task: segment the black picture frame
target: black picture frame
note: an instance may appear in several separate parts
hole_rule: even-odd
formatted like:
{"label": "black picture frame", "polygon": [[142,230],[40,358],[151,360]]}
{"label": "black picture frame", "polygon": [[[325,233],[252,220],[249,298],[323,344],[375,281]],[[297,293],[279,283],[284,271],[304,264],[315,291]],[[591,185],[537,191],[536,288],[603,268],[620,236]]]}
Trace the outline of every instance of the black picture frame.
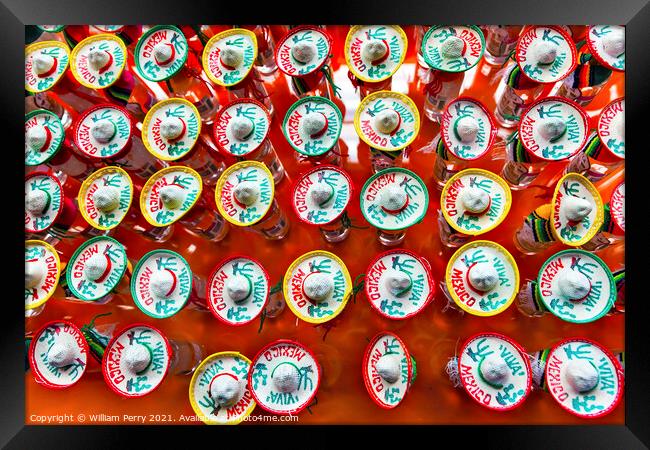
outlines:
{"label": "black picture frame", "polygon": [[[391,446],[387,439],[396,439],[404,445],[457,445],[462,434],[464,443],[474,442],[486,448],[602,449],[634,449],[650,447],[650,361],[647,319],[650,313],[643,279],[647,266],[648,245],[647,210],[642,208],[639,198],[647,194],[642,171],[648,168],[643,152],[648,153],[647,143],[650,60],[650,7],[647,0],[511,0],[427,2],[423,0],[368,0],[337,4],[333,2],[267,2],[265,6],[209,0],[182,1],[164,0],[70,0],[58,2],[50,0],[3,0],[0,4],[0,27],[4,32],[0,61],[0,132],[5,144],[0,171],[4,192],[0,197],[11,209],[1,221],[4,231],[0,253],[9,263],[4,270],[4,316],[0,324],[0,390],[1,394],[0,445],[18,449],[50,447],[133,448],[137,438],[166,447],[178,436],[186,443],[208,438],[217,445],[232,439],[264,446],[282,443],[313,445],[316,428],[333,446],[343,442],[342,432],[360,431]],[[626,290],[628,299],[626,319],[625,426],[619,426],[533,426],[391,427],[390,433],[383,427],[303,427],[269,426],[247,427],[195,427],[188,429],[178,427],[52,426],[25,426],[23,347],[24,323],[18,283],[21,269],[23,204],[18,194],[23,174],[23,163],[18,151],[24,139],[22,121],[24,25],[54,23],[71,24],[100,23],[243,23],[323,23],[327,24],[372,23],[420,24],[424,23],[539,24],[620,24],[626,26],[626,109],[627,139],[632,150],[627,156],[626,177],[628,201],[633,207],[627,209],[627,241],[632,243],[626,250]],[[410,433],[421,434],[423,444],[417,444]],[[342,406],[342,414],[354,413]]]}

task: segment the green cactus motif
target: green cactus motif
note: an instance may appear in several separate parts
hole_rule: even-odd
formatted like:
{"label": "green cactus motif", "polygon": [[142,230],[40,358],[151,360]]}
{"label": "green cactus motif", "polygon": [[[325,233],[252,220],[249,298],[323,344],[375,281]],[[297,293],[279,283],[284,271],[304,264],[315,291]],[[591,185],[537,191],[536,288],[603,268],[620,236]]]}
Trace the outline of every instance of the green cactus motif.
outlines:
{"label": "green cactus motif", "polygon": [[307,390],[311,391],[313,388],[313,381],[310,375],[313,373],[313,369],[311,365],[307,365],[309,366],[304,366],[298,369],[299,377],[299,381],[298,383],[299,389]]}
{"label": "green cactus motif", "polygon": [[234,358],[235,363],[231,366],[231,370],[241,378],[245,378],[247,376],[248,370],[249,365],[245,361],[238,357]]}
{"label": "green cactus motif", "polygon": [[413,136],[414,132],[412,131],[407,132],[404,128],[400,129],[394,134],[390,137],[390,141],[392,146],[397,147],[401,146],[404,144]]}
{"label": "green cactus motif", "polygon": [[382,111],[386,109],[387,109],[387,107],[383,100],[384,99],[379,98],[371,107],[368,108],[367,113],[369,116],[373,117],[378,114]]}
{"label": "green cactus motif", "polygon": [[577,268],[577,270],[591,280],[591,276],[594,274],[594,270],[591,268],[598,268],[598,264],[586,262],[579,264],[582,259],[581,257],[572,257],[572,259],[570,267],[572,270]]}
{"label": "green cactus motif", "polygon": [[326,110],[324,104],[316,102],[312,102],[310,103],[306,103],[305,106],[306,114],[319,112],[323,114]]}
{"label": "green cactus motif", "polygon": [[316,154],[322,153],[325,149],[325,147],[321,144],[323,144],[323,140],[312,140],[314,141],[309,141],[305,142],[305,146],[304,147],[306,152],[311,155]]}
{"label": "green cactus motif", "polygon": [[525,390],[521,389],[515,392],[509,392],[514,389],[514,385],[511,383],[504,387],[502,391],[496,394],[496,400],[500,405],[505,406],[508,404],[514,404],[517,399],[518,398],[524,395],[524,391]]}
{"label": "green cactus motif", "polygon": [[464,58],[459,58],[451,60],[447,64],[449,68],[455,71],[458,71],[465,70],[470,67],[470,64],[466,57],[462,57]]}
{"label": "green cactus motif", "polygon": [[491,188],[494,183],[492,180],[488,179],[483,179],[479,181],[477,181],[477,177],[470,177],[470,182],[469,180],[470,187],[475,187],[484,191],[485,192],[490,193]]}
{"label": "green cactus motif", "polygon": [[398,255],[391,258],[391,264],[392,268],[406,273],[412,276],[413,270],[415,267],[415,260],[411,258],[402,258]]}
{"label": "green cactus motif", "polygon": [[387,389],[386,388],[384,395],[385,401],[389,404],[394,404],[398,402],[400,398],[399,395],[399,388],[395,387],[391,387]]}
{"label": "green cactus motif", "polygon": [[332,269],[332,260],[328,258],[324,258],[319,261],[316,258],[308,263],[310,273],[316,272],[323,273],[331,273]]}
{"label": "green cactus motif", "polygon": [[609,147],[613,152],[617,154],[621,154],[624,152],[625,148],[625,143],[624,141],[620,141],[614,138],[610,138],[607,142],[607,147]]}
{"label": "green cactus motif", "polygon": [[106,213],[99,216],[98,220],[98,224],[103,227],[109,227],[117,223],[117,220],[115,220],[116,215],[115,214],[111,212],[112,213]]}
{"label": "green cactus motif", "polygon": [[97,288],[97,285],[88,281],[84,279],[83,279],[77,284],[77,289],[79,293],[85,296],[92,296],[95,292]]}
{"label": "green cactus motif", "polygon": [[328,316],[333,314],[334,310],[328,309],[330,303],[326,302],[322,302],[317,305],[310,304],[308,307],[308,314],[312,317],[319,317],[319,318]]}
{"label": "green cactus motif", "polygon": [[418,192],[422,192],[423,190],[422,186],[412,178],[405,176],[403,180],[399,184],[400,187],[403,187],[409,198],[413,198]]}
{"label": "green cactus motif", "polygon": [[317,211],[310,211],[307,215],[307,219],[314,223],[326,223],[327,221],[327,215],[328,215],[326,211],[319,210]]}
{"label": "green cactus motif", "polygon": [[543,31],[542,40],[544,41],[548,41],[553,43],[554,44],[559,46],[562,41],[562,37],[560,34],[554,35],[551,34],[553,30],[547,29]]}
{"label": "green cactus motif", "polygon": [[565,345],[563,349],[566,355],[569,360],[578,359],[583,359],[587,360],[592,361],[593,359],[589,350],[592,345],[585,343],[583,344],[579,344],[575,350],[573,349],[572,344]]}
{"label": "green cactus motif", "polygon": [[555,310],[559,315],[576,319],[577,316],[570,311],[574,309],[574,305],[570,302],[567,302],[562,299],[553,298],[550,303],[551,308]]}
{"label": "green cactus motif", "polygon": [[248,207],[244,210],[241,211],[239,215],[239,221],[243,223],[245,223],[253,221],[258,216],[257,211],[257,207],[255,206],[251,206],[253,207]]}
{"label": "green cactus motif", "polygon": [[252,169],[248,171],[243,171],[239,172],[236,176],[238,183],[240,183],[246,181],[253,181],[251,182],[257,181],[257,175],[258,177],[257,171],[256,169]]}
{"label": "green cactus motif", "polygon": [[487,295],[487,297],[484,297],[479,300],[479,307],[484,311],[493,311],[497,309],[502,305],[506,303],[506,299],[504,298],[497,300],[493,300],[499,297],[499,293],[495,292]]}
{"label": "green cactus motif", "polygon": [[523,71],[532,78],[535,79],[535,75],[540,75],[544,72],[541,69],[535,66],[529,65],[531,64],[527,64],[523,66]]}
{"label": "green cactus motif", "polygon": [[308,30],[303,33],[299,33],[295,34],[292,38],[293,43],[298,43],[304,41],[308,42],[312,42],[313,41],[312,30]]}
{"label": "green cactus motif", "polygon": [[477,342],[476,347],[476,351],[469,346],[466,351],[468,355],[474,362],[478,362],[489,355],[494,353],[494,350],[490,350],[490,346],[488,344],[484,344],[487,340],[487,338],[482,338]]}
{"label": "green cactus motif", "polygon": [[595,404],[589,404],[597,400],[595,395],[588,396],[587,394],[583,396],[578,396],[572,400],[572,405],[575,410],[579,412],[579,411],[584,410],[585,413],[589,413],[595,410],[599,411],[604,409],[604,406]]}
{"label": "green cactus motif", "polygon": [[257,363],[254,368],[252,376],[253,384],[253,389],[257,389],[259,385],[266,386],[268,377],[268,369],[265,363]]}
{"label": "green cactus motif", "polygon": [[450,27],[446,28],[442,28],[441,27],[440,32],[432,34],[434,38],[439,38],[441,43],[444,43],[448,38],[456,35],[456,33],[454,29]]}
{"label": "green cactus motif", "polygon": [[250,320],[252,316],[244,314],[249,308],[245,306],[238,306],[236,307],[232,307],[228,309],[227,314],[227,318],[235,322],[240,322]]}
{"label": "green cactus motif", "polygon": [[165,299],[157,299],[155,305],[155,309],[157,314],[164,316],[166,316],[172,313],[176,310],[175,303],[176,303],[175,299],[171,298],[167,298]]}
{"label": "green cactus motif", "polygon": [[560,151],[564,149],[563,143],[558,145],[554,144],[549,148],[548,146],[543,148],[542,153],[543,157],[550,159],[561,159],[566,157],[570,155],[570,152],[566,151]]}
{"label": "green cactus motif", "polygon": [[391,316],[405,316],[405,313],[400,309],[403,305],[403,303],[396,300],[392,300],[389,304],[387,299],[383,299],[380,303],[380,310]]}
{"label": "green cactus motif", "polygon": [[152,386],[151,384],[147,384],[148,376],[136,376],[135,380],[132,378],[128,380],[126,385],[128,393],[133,391],[138,392],[151,388]]}
{"label": "green cactus motif", "polygon": [[483,249],[478,249],[469,254],[469,253],[463,256],[461,260],[468,268],[473,265],[479,263],[484,263],[489,261],[487,255],[485,254]]}
{"label": "green cactus motif", "polygon": [[562,118],[562,109],[561,104],[558,103],[550,105],[546,110],[544,104],[536,109],[541,119],[546,118]]}

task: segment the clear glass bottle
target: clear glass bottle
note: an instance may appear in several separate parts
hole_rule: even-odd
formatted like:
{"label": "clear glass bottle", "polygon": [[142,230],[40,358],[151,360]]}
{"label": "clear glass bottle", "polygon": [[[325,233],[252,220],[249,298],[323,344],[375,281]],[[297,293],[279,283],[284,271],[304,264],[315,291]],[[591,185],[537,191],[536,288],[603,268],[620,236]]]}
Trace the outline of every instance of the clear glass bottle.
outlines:
{"label": "clear glass bottle", "polygon": [[270,116],[273,117],[275,109],[272,101],[263,81],[255,67],[253,67],[245,78],[234,86],[227,87],[230,101],[242,98],[252,98],[263,104],[268,111]]}
{"label": "clear glass bottle", "polygon": [[227,236],[229,229],[229,225],[218,212],[216,208],[211,208],[206,200],[201,199],[178,221],[192,233],[214,242],[218,242],[222,240]]}
{"label": "clear glass bottle", "polygon": [[515,50],[518,38],[523,26],[519,25],[490,25],[485,27],[485,34],[486,46],[484,54],[485,61],[489,64],[495,66],[502,66],[510,56],[511,53]]}
{"label": "clear glass bottle", "polygon": [[424,115],[433,122],[440,122],[443,113],[448,102],[458,97],[464,80],[465,72],[446,72],[438,70],[430,69],[425,88]]}
{"label": "clear glass bottle", "polygon": [[506,71],[497,92],[502,89],[496,101],[496,107],[494,114],[496,120],[503,128],[513,128],[518,125],[520,118],[523,113],[540,95],[544,88],[543,84],[534,82],[526,78],[517,64],[513,63]]}
{"label": "clear glass bottle", "polygon": [[449,225],[441,211],[439,209],[438,214],[438,227],[440,240],[442,244],[448,247],[453,248],[459,247],[463,245],[468,242],[471,238],[471,236],[465,234],[457,231]]}
{"label": "clear glass bottle", "polygon": [[534,161],[529,157],[518,136],[518,132],[513,133],[506,142],[505,150],[506,156],[506,161],[500,175],[510,186],[512,190],[519,190],[524,189],[534,181],[548,164],[548,162],[542,160]]}
{"label": "clear glass bottle", "polygon": [[284,212],[280,208],[275,198],[274,198],[270,208],[265,216],[260,221],[249,227],[254,231],[260,234],[267,239],[272,240],[279,240],[285,238],[289,231],[290,224]]}

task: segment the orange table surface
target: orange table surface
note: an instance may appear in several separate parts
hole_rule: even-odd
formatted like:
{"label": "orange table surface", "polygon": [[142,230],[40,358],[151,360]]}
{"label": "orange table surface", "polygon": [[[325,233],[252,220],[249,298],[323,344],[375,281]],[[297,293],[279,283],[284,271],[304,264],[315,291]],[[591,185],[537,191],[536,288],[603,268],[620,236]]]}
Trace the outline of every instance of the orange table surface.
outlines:
{"label": "orange table surface", "polygon": [[[258,334],[259,320],[238,328],[221,323],[209,313],[185,309],[170,319],[151,319],[135,307],[130,296],[119,296],[104,306],[72,303],[53,296],[40,316],[26,320],[26,330],[33,331],[49,320],[65,319],[81,326],[97,314],[111,311],[113,315],[99,319],[98,323],[118,322],[121,327],[134,322],[151,323],[172,338],[202,343],[205,356],[221,351],[238,351],[251,358],[266,344],[282,337],[297,340],[312,349],[324,371],[315,406],[300,413],[298,424],[624,424],[624,401],[604,418],[588,420],[578,418],[561,409],[548,392],[533,391],[520,408],[507,412],[495,412],[479,406],[463,389],[453,389],[443,369],[465,339],[478,332],[491,331],[503,333],[520,343],[529,353],[551,346],[562,338],[578,336],[588,337],[615,351],[624,350],[624,314],[606,316],[591,324],[571,324],[549,314],[541,318],[526,318],[513,305],[503,313],[485,318],[441,310],[447,302],[438,286],[432,303],[414,317],[400,322],[384,318],[372,309],[363,292],[348,304],[326,336],[324,327],[311,325],[296,318],[287,307],[279,317],[266,320]],[[197,237],[178,228],[170,241],[161,245],[149,242],[120,226],[114,236],[126,246],[129,258],[135,260],[155,248],[168,248],[179,252],[190,262],[193,272],[207,279],[215,265],[229,254],[244,253],[258,259],[268,271],[273,285],[282,278],[291,261],[305,252],[322,249],[335,253],[345,262],[353,279],[364,272],[374,256],[387,249],[377,242],[375,228],[353,229],[348,239],[338,244],[326,244],[317,228],[299,222],[290,204],[291,185],[307,167],[299,166],[280,129],[283,116],[295,98],[289,93],[286,78],[278,71],[275,80],[266,83],[276,110],[271,129],[271,138],[288,176],[276,187],[276,198],[292,224],[287,238],[275,243],[240,228],[232,227],[225,241],[214,243]],[[71,414],[65,423],[97,423],[90,416],[101,414],[119,416],[118,423],[134,423],[124,415],[145,415],[145,423],[194,423],[180,420],[194,414],[188,399],[189,376],[168,376],[157,390],[143,398],[125,399],[112,392],[104,382],[99,365],[93,359],[80,382],[68,389],[51,390],[36,384],[30,370],[25,373],[26,424],[42,423],[37,416]],[[436,220],[440,194],[433,185],[432,170],[436,154],[416,151],[430,142],[440,127],[425,118],[422,111],[424,99],[415,74],[414,27],[405,27],[410,43],[405,63],[394,77],[393,89],[409,94],[420,110],[422,127],[409,158],[401,164],[421,176],[429,188],[430,206],[423,221],[409,229],[402,247],[419,253],[430,261],[436,285],[443,277],[447,262],[454,251],[441,245]],[[381,330],[394,331],[405,343],[418,364],[417,379],[401,405],[391,411],[377,407],[365,389],[361,373],[362,357],[370,339]],[[368,226],[359,209],[358,191],[371,174],[368,147],[357,138],[351,118],[359,101],[348,78],[342,47],[349,26],[326,27],[334,34],[334,60],[335,80],[342,89],[345,102],[336,100],[345,113],[342,136],[343,168],[351,174],[356,190],[348,211],[355,225]],[[564,247],[558,243],[536,256],[524,256],[515,249],[512,236],[530,210],[551,200],[548,190],[532,187],[513,194],[513,204],[507,218],[499,227],[477,238],[496,241],[508,249],[517,261],[522,282],[535,278],[542,262]],[[467,73],[461,94],[479,99],[493,112],[498,70],[482,61]],[[587,108],[592,128],[602,108],[613,99],[624,95],[624,74],[615,72],[601,93]],[[624,242],[597,253],[613,271],[624,267]],[[504,161],[502,138],[511,131],[501,129],[493,158],[475,165],[499,173]],[[596,184],[605,202],[625,174],[621,168]],[[542,185],[558,175],[565,165],[553,162],[533,185]],[[83,241],[76,239],[58,245],[67,255]],[[259,406],[252,415],[266,414]]]}

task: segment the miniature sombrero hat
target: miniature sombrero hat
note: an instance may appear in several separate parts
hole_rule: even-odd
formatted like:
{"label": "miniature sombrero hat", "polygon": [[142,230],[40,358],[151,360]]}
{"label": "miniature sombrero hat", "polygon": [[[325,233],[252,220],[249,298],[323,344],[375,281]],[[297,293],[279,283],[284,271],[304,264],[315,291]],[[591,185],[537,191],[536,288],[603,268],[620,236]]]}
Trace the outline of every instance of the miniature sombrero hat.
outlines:
{"label": "miniature sombrero hat", "polygon": [[554,83],[567,77],[575,68],[577,64],[577,52],[575,44],[566,32],[562,28],[554,26],[529,26],[524,29],[519,37],[515,52],[515,58],[519,67],[525,76],[531,80],[540,83]]}
{"label": "miniature sombrero hat", "polygon": [[405,319],[413,316],[421,311],[432,301],[435,290],[435,285],[429,264],[424,258],[406,249],[395,249],[380,254],[371,262],[366,271],[364,287],[366,295],[372,307],[383,316],[392,319]]}
{"label": "miniature sombrero hat", "polygon": [[625,71],[625,28],[621,26],[611,25],[594,25],[589,27],[586,37],[586,41],[590,52],[601,64],[610,69],[616,71]]}
{"label": "miniature sombrero hat", "polygon": [[362,141],[372,148],[385,151],[396,151],[404,149],[412,143],[418,135],[420,127],[420,115],[415,103],[406,95],[391,91],[379,91],[366,96],[357,107],[354,118],[354,123],[357,133]]}
{"label": "miniature sombrero hat", "polygon": [[589,242],[601,228],[604,220],[603,203],[598,191],[588,179],[577,173],[568,173],[559,180],[556,186],[552,201],[551,230],[554,238],[566,245],[577,247]]}
{"label": "miniature sombrero hat", "polygon": [[97,170],[84,180],[79,190],[77,198],[81,214],[90,225],[99,230],[110,230],[118,226],[126,215],[131,205],[133,196],[133,187],[131,179],[127,172],[116,166],[108,166]]}
{"label": "miniature sombrero hat", "polygon": [[125,26],[126,25],[92,25],[96,28],[101,31],[105,33],[116,33],[122,30]]}
{"label": "miniature sombrero hat", "polygon": [[363,361],[362,372],[365,386],[372,400],[379,406],[385,409],[392,409],[399,405],[404,399],[416,377],[416,364],[414,359],[410,354],[403,341],[396,334],[386,331],[377,334],[370,342],[366,349]]}
{"label": "miniature sombrero hat", "polygon": [[613,191],[609,202],[606,206],[606,213],[605,215],[608,223],[606,223],[606,229],[613,234],[620,235],[625,233],[625,182],[621,182]]}
{"label": "miniature sombrero hat", "polygon": [[532,374],[529,357],[521,346],[510,338],[500,334],[487,332],[474,335],[464,343],[458,358],[458,368],[461,384],[474,401],[483,406],[496,411],[508,411],[521,405],[531,391]]}
{"label": "miniature sombrero hat", "polygon": [[463,310],[478,316],[492,316],[500,313],[507,309],[514,300],[519,290],[519,274],[516,261],[504,247],[492,241],[479,240],[468,243],[459,248],[449,260],[446,271],[446,286],[455,303]]}
{"label": "miniature sombrero hat", "polygon": [[290,30],[277,44],[275,56],[278,67],[284,74],[294,77],[303,77],[317,71],[323,67],[329,59],[332,49],[332,38],[325,30],[315,26],[300,26]]}
{"label": "miniature sombrero hat", "polygon": [[86,371],[88,356],[88,345],[79,327],[68,321],[62,320],[57,320],[47,323],[35,332],[29,348],[29,360],[36,382],[50,389],[60,389],[69,387],[77,383]]}
{"label": "miniature sombrero hat", "polygon": [[316,394],[321,380],[321,367],[312,352],[305,346],[295,341],[284,339],[280,339],[269,344],[262,348],[252,361],[248,376],[248,385],[257,404],[266,411],[273,413],[286,415],[297,414],[309,406]]}
{"label": "miniature sombrero hat", "polygon": [[332,253],[321,250],[306,253],[294,260],[285,273],[283,284],[283,290],[287,305],[297,317],[307,322],[317,324],[329,321],[339,315],[346,305],[352,291],[352,281],[347,268],[342,260]]}
{"label": "miniature sombrero hat", "polygon": [[549,392],[562,408],[575,415],[582,418],[594,418],[601,417],[611,412],[619,403],[622,397],[624,382],[623,368],[620,363],[611,352],[595,342],[585,338],[570,338],[562,341],[555,345],[549,352],[546,365],[545,376]]}
{"label": "miniature sombrero hat", "polygon": [[234,28],[215,34],[206,44],[202,56],[202,62],[204,70],[210,80],[218,85],[227,87],[235,85],[244,80],[251,70],[256,59],[258,51],[256,34],[251,31],[240,28]]}
{"label": "miniature sombrero hat", "polygon": [[138,323],[129,325],[118,332],[108,344],[103,355],[102,368],[105,381],[114,392],[123,397],[130,398],[141,397],[152,392],[161,384],[168,372],[172,356],[172,350],[168,340],[160,331],[149,325]]}
{"label": "miniature sombrero hat", "polygon": [[226,424],[238,424],[251,414],[256,405],[248,383],[248,376],[252,362],[243,355],[237,352],[220,352],[211,355],[204,359],[194,372],[191,379],[189,390],[189,400],[194,411],[207,425]]}
{"label": "miniature sombrero hat", "polygon": [[207,283],[207,304],[215,317],[226,324],[235,326],[247,324],[257,318],[264,309],[267,303],[270,291],[268,274],[261,264],[253,258],[241,256],[231,256],[217,264]]}
{"label": "miniature sombrero hat", "polygon": [[67,26],[65,25],[36,25],[37,28],[43,31],[52,33],[56,33],[61,31]]}
{"label": "miniature sombrero hat", "polygon": [[76,80],[82,85],[91,89],[104,89],[115,83],[120,77],[127,63],[127,49],[122,39],[112,34],[99,34],[87,37],[76,45],[71,52],[70,61],[71,72]]}
{"label": "miniature sombrero hat", "polygon": [[25,90],[31,93],[39,93],[50,89],[59,81],[68,67],[69,61],[69,48],[65,43],[58,41],[42,41],[28,45],[25,49]]}
{"label": "miniature sombrero hat", "polygon": [[425,216],[428,206],[429,199],[427,187],[421,179],[412,171],[401,168],[389,168],[378,172],[367,180],[360,193],[360,208],[367,221],[372,225],[383,230],[402,230],[420,222]]}
{"label": "miniature sombrero hat", "polygon": [[321,225],[332,223],[344,214],[352,196],[353,187],[351,178],[343,169],[330,165],[320,165],[302,175],[293,186],[292,204],[299,219],[304,222],[313,225]]}
{"label": "miniature sombrero hat", "polygon": [[25,166],[36,166],[47,163],[56,155],[65,139],[65,132],[62,124],[58,116],[51,111],[39,109],[31,112],[25,115]]}
{"label": "miniature sombrero hat", "polygon": [[57,220],[63,211],[64,199],[64,192],[58,179],[45,172],[38,171],[27,174],[25,178],[25,231],[31,233],[39,233],[49,229]]}
{"label": "miniature sombrero hat", "polygon": [[285,137],[293,149],[304,156],[319,156],[331,150],[338,142],[342,129],[343,121],[341,111],[331,100],[318,96],[309,96],[295,102],[288,110],[283,121],[282,128]]}
{"label": "miniature sombrero hat", "polygon": [[573,156],[583,148],[586,142],[588,133],[588,116],[582,108],[572,101],[561,97],[547,97],[533,103],[523,114],[520,121],[518,132],[518,137],[524,149],[535,159],[549,161],[556,161],[565,160]]}
{"label": "miniature sombrero hat", "polygon": [[463,72],[472,68],[480,61],[485,49],[485,39],[482,31],[476,26],[440,26],[431,26],[422,39],[422,55],[430,68],[447,72]]}
{"label": "miniature sombrero hat", "polygon": [[408,42],[406,34],[400,26],[392,25],[357,25],[351,27],[347,35],[345,43],[345,57],[348,68],[355,77],[364,82],[380,82],[389,78],[397,71],[405,59]]}
{"label": "miniature sombrero hat", "polygon": [[52,295],[55,291],[58,284],[61,269],[59,256],[56,250],[49,244],[43,241],[35,240],[27,240],[25,243],[25,310],[31,310],[36,309],[45,303]]}
{"label": "miniature sombrero hat", "polygon": [[159,25],[151,28],[138,39],[134,53],[135,66],[139,75],[149,81],[157,82],[166,80],[177,74],[185,65],[189,50],[187,40],[180,29],[172,25]]}
{"label": "miniature sombrero hat", "polygon": [[250,154],[262,146],[269,134],[271,118],[267,109],[259,102],[250,98],[242,98],[233,101],[222,108],[216,115],[213,130],[214,141],[220,150],[228,154],[238,157],[242,157]]}
{"label": "miniature sombrero hat", "polygon": [[131,294],[135,304],[141,311],[151,317],[161,319],[171,317],[180,311],[186,304],[192,291],[193,275],[189,264],[181,255],[170,250],[160,249],[151,251],[143,256],[135,266],[131,280]]}
{"label": "miniature sombrero hat", "polygon": [[256,161],[242,161],[232,165],[225,170],[217,181],[215,192],[215,202],[220,213],[227,221],[237,226],[248,226],[253,225],[263,219],[273,203],[274,195],[274,184],[271,172],[264,164]]}
{"label": "miniature sombrero hat", "polygon": [[540,269],[537,282],[537,292],[546,309],[565,321],[576,323],[586,323],[595,321],[610,311],[614,304],[617,295],[616,284],[611,271],[603,261],[594,254],[578,249],[568,249],[557,253],[548,259]]}
{"label": "miniature sombrero hat", "polygon": [[506,182],[500,177],[491,172],[482,169],[470,168],[459,172],[451,177],[444,186],[441,195],[440,206],[442,214],[451,227],[457,231],[467,235],[479,235],[487,232],[498,226],[506,217],[511,207],[512,197],[510,189]]}
{"label": "miniature sombrero hat", "polygon": [[617,161],[625,158],[625,98],[621,97],[608,104],[602,111],[598,121],[598,136],[602,144]]}
{"label": "miniature sombrero hat", "polygon": [[175,161],[184,157],[192,150],[198,139],[201,129],[201,118],[198,110],[191,102],[180,98],[170,98],[156,103],[146,114],[142,127],[142,141],[149,152],[158,159],[166,161]]}
{"label": "miniature sombrero hat", "polygon": [[129,264],[124,246],[116,240],[107,236],[99,236],[86,241],[78,247],[68,262],[66,270],[66,278],[67,286],[75,297],[81,300],[91,302],[98,300],[112,292],[117,286],[125,275]]}
{"label": "miniature sombrero hat", "polygon": [[458,97],[447,105],[442,116],[441,134],[445,147],[457,158],[464,160],[475,160],[486,154],[494,143],[497,133],[497,129],[492,115],[482,103],[469,97]]}
{"label": "miniature sombrero hat", "polygon": [[144,217],[151,225],[159,227],[168,226],[183,217],[194,205],[198,200],[202,191],[202,178],[197,172],[187,166],[172,166],[160,170],[149,178],[142,190],[140,198],[140,208]]}
{"label": "miniature sombrero hat", "polygon": [[131,141],[134,125],[129,112],[123,107],[110,104],[103,104],[91,107],[82,113],[75,123],[73,133],[75,144],[84,155],[94,160],[104,160],[108,158],[118,158],[125,155],[131,147]]}

